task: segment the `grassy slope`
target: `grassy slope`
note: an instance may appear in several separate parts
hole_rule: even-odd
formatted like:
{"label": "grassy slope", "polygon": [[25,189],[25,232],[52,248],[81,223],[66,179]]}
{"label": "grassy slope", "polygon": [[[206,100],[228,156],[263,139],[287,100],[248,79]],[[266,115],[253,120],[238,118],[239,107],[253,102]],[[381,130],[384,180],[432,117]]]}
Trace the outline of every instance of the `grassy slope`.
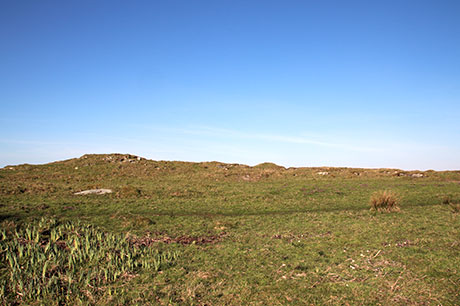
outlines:
{"label": "grassy slope", "polygon": [[[460,172],[425,172],[423,178],[415,178],[402,171],[387,169],[307,168],[287,169],[268,163],[254,167],[216,163],[194,163],[151,161],[124,155],[88,155],[80,158],[38,166],[24,165],[0,169],[0,218],[7,222],[22,222],[42,216],[53,216],[60,219],[80,219],[115,232],[129,232],[140,236],[169,237],[219,237],[214,243],[194,244],[170,244],[165,246],[180,250],[181,255],[177,265],[160,273],[143,273],[128,284],[132,289],[130,299],[139,302],[222,305],[255,304],[296,304],[405,305],[409,304],[432,305],[460,305],[458,290],[460,286],[460,217],[440,202],[446,194],[460,200]],[[373,191],[389,188],[403,195],[402,210],[398,213],[383,214],[370,212],[368,201]],[[115,193],[101,196],[74,196],[74,192],[91,188],[111,188]],[[317,175],[321,171],[328,171],[328,176]]]}

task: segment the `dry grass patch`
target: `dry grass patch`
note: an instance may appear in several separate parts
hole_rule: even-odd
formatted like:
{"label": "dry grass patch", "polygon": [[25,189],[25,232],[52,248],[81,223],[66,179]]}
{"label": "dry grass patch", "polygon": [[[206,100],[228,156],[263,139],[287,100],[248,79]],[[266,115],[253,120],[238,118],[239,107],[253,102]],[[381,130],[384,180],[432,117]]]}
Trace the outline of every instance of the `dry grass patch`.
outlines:
{"label": "dry grass patch", "polygon": [[143,194],[142,190],[139,188],[129,185],[121,187],[121,188],[116,194],[118,198],[139,197],[141,197]]}
{"label": "dry grass patch", "polygon": [[397,193],[390,190],[385,190],[383,191],[378,191],[372,194],[370,200],[371,210],[387,212],[398,211],[400,210],[399,203],[400,205],[400,197]]}

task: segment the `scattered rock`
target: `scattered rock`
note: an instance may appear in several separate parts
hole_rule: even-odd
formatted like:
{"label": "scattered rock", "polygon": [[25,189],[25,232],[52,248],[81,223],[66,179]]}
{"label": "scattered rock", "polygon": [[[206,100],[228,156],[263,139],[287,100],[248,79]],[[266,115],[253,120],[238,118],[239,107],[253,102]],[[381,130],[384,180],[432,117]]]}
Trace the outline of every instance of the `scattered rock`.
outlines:
{"label": "scattered rock", "polygon": [[413,173],[415,174],[411,174],[411,177],[419,178],[424,177],[424,174],[422,173]]}
{"label": "scattered rock", "polygon": [[218,165],[217,166],[217,167],[225,170],[228,170],[228,167],[224,164],[220,164]]}
{"label": "scattered rock", "polygon": [[145,160],[145,158],[129,154],[111,154],[113,155],[108,155],[103,157],[102,160],[105,161],[115,163],[132,163],[140,161]]}
{"label": "scattered rock", "polygon": [[396,244],[397,247],[408,247],[412,245],[413,245],[415,244],[411,241],[407,240],[406,241],[398,242]]}
{"label": "scattered rock", "polygon": [[110,189],[90,189],[92,190],[87,190],[79,192],[74,193],[74,195],[84,195],[95,194],[100,195],[105,194],[112,193],[112,190]]}

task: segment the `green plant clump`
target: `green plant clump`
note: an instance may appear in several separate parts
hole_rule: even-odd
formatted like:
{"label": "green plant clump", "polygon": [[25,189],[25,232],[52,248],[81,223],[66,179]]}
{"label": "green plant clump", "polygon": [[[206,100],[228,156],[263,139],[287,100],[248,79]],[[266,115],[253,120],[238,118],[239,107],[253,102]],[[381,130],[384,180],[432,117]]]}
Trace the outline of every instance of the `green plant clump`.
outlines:
{"label": "green plant clump", "polygon": [[140,246],[132,244],[127,237],[120,234],[106,233],[96,227],[75,222],[60,223],[55,220],[42,219],[31,224],[16,227],[12,229],[5,226],[0,230],[0,303],[6,304],[25,303],[36,301],[60,304],[68,304],[72,302],[94,302],[102,295],[108,295],[117,294],[117,290],[124,290],[120,287],[110,285],[134,277],[137,271],[141,269],[148,269],[154,272],[165,268],[173,263],[177,256],[176,252],[161,252],[151,246]]}

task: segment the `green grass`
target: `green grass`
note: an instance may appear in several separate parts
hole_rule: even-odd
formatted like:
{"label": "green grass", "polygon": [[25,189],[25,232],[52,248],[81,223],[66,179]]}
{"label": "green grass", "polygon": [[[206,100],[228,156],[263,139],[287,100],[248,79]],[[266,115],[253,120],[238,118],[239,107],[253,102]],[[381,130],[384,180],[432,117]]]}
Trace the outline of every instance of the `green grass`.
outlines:
{"label": "green grass", "polygon": [[[411,172],[389,169],[310,168],[285,169],[268,163],[254,167],[216,163],[194,163],[151,161],[124,155],[88,155],[77,159],[37,166],[23,165],[0,169],[0,216],[3,228],[24,229],[45,216],[62,224],[81,222],[109,235],[115,235],[123,245],[123,237],[136,237],[137,241],[149,242],[143,248],[152,252],[178,254],[177,258],[159,271],[138,267],[131,272],[135,277],[120,279],[101,284],[91,300],[81,294],[85,284],[78,284],[70,297],[54,292],[63,303],[74,304],[79,299],[84,303],[104,304],[217,305],[348,305],[458,305],[460,281],[460,215],[443,201],[449,196],[450,203],[457,203],[460,198],[460,171],[424,172],[424,177],[413,177]],[[370,196],[378,190],[391,190],[401,196],[400,212],[382,213],[371,211],[369,205]],[[115,193],[104,195],[74,196],[74,192],[92,188],[111,188]],[[25,300],[13,295],[9,289],[10,294],[1,296],[25,304],[31,304],[33,299]],[[2,282],[8,281],[8,267],[4,264],[0,268]],[[88,266],[82,265],[77,273],[86,273]],[[8,237],[8,243],[17,243],[13,235]],[[33,279],[23,272],[24,281]],[[60,258],[65,261],[69,254],[63,253]],[[329,175],[317,175],[326,171]],[[91,267],[101,267],[100,263]]]}

